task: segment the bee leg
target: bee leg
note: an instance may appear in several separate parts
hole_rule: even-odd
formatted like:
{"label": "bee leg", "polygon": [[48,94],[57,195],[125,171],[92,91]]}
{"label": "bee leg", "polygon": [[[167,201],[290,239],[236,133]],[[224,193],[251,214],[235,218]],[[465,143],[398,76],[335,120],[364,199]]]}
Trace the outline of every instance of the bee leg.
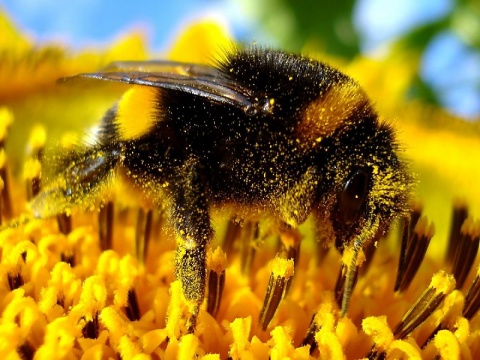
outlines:
{"label": "bee leg", "polygon": [[343,293],[341,305],[341,315],[342,317],[346,315],[349,305],[350,300],[353,290],[355,286],[356,280],[358,274],[359,266],[357,263],[359,253],[362,247],[362,241],[356,239],[353,244],[353,252],[351,262],[347,269],[347,273],[346,271]]}
{"label": "bee leg", "polygon": [[377,218],[368,220],[363,232],[356,237],[353,242],[352,253],[350,263],[347,268],[341,305],[341,315],[342,317],[346,315],[348,309],[351,296],[356,283],[356,279],[358,274],[359,268],[362,264],[358,264],[359,253],[362,251],[364,246],[375,237],[379,228],[379,220]]}
{"label": "bee leg", "polygon": [[175,259],[175,275],[181,282],[183,294],[192,307],[191,311],[192,316],[187,323],[189,332],[194,332],[196,320],[201,305],[204,299],[206,283],[206,248],[213,235],[208,208],[208,204],[204,192],[204,186],[198,171],[198,165],[193,161],[187,161],[187,165],[178,173],[180,174],[172,186],[172,198],[171,219],[176,232],[177,247]]}

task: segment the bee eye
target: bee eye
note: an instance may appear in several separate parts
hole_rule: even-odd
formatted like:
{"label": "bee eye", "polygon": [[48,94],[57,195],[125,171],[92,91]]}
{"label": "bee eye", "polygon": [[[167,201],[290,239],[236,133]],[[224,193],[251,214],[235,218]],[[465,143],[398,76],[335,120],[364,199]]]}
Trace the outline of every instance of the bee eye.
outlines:
{"label": "bee eye", "polygon": [[359,169],[349,177],[339,197],[338,209],[340,218],[344,224],[348,225],[356,221],[359,216],[368,193],[369,175],[365,170]]}

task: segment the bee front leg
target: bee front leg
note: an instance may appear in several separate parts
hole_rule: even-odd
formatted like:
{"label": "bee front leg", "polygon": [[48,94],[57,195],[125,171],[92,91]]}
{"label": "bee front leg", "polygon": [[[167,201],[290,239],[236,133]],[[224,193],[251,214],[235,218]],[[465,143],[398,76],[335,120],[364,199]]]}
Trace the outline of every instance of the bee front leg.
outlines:
{"label": "bee front leg", "polygon": [[196,320],[200,307],[204,299],[206,283],[206,248],[213,235],[204,187],[196,161],[190,160],[182,168],[172,186],[172,195],[171,218],[176,234],[177,247],[175,259],[175,277],[180,280],[185,298],[192,306],[192,317],[188,320],[187,325],[189,332],[194,332]]}

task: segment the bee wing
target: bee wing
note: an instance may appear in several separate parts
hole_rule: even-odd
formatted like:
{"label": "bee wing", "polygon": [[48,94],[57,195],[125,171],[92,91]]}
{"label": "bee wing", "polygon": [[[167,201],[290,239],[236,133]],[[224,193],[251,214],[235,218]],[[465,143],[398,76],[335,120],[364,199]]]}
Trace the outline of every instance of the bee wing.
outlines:
{"label": "bee wing", "polygon": [[166,61],[150,61],[144,62],[130,61],[113,63],[106,68],[106,70],[114,70],[94,73],[85,73],[62,79],[62,81],[78,78],[88,78],[130,84],[149,86],[183,92],[208,99],[215,102],[231,105],[241,109],[247,113],[262,111],[262,106],[250,99],[254,98],[250,90],[227,78],[223,72],[213,66]]}
{"label": "bee wing", "polygon": [[208,65],[196,64],[175,61],[161,60],[150,60],[146,61],[120,61],[111,63],[104,68],[103,71],[110,71],[125,72],[132,71],[151,72],[174,73],[182,74],[187,76],[217,78],[224,76],[217,68]]}

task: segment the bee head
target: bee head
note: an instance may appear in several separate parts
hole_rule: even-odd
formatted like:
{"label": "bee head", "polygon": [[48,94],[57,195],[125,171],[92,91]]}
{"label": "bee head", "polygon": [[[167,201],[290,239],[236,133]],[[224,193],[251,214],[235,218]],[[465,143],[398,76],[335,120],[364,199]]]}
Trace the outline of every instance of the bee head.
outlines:
{"label": "bee head", "polygon": [[412,182],[404,162],[397,154],[398,146],[395,141],[393,129],[387,124],[379,123],[376,115],[355,122],[337,132],[328,146],[329,160],[326,164],[324,183],[330,188],[322,190],[323,198],[320,204],[328,211],[322,216],[330,229],[328,236],[334,239],[336,247],[341,251],[356,238],[364,239],[362,242],[388,230],[393,220],[405,213]]}

